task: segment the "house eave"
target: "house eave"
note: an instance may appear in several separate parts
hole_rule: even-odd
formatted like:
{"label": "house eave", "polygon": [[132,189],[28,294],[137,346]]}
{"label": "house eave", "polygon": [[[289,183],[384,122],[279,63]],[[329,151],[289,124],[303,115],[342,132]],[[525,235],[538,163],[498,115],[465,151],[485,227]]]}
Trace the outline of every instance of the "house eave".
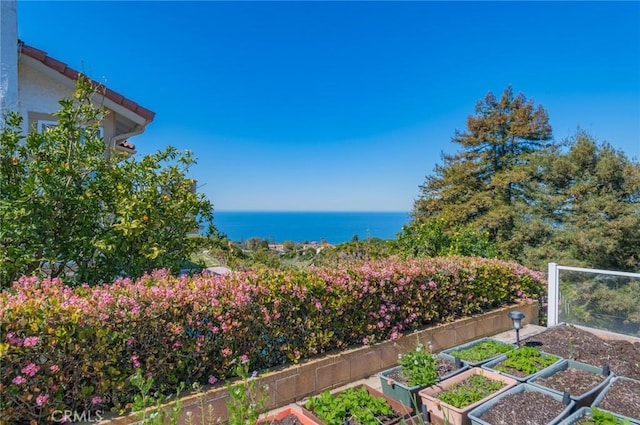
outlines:
{"label": "house eave", "polygon": [[[64,63],[50,57],[45,52],[26,45],[23,43],[19,43],[19,61],[28,66],[40,72],[56,81],[73,89],[79,76],[79,72],[69,67]],[[145,126],[151,122],[155,117],[155,113],[141,106],[129,99],[97,82],[93,81],[92,82],[98,91],[93,98],[95,103],[101,105],[126,118],[138,125]]]}

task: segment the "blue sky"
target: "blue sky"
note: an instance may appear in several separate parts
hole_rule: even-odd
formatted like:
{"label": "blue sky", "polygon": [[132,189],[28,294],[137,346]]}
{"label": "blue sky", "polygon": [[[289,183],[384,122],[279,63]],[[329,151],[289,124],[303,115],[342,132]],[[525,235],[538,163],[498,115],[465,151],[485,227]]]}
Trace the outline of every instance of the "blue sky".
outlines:
{"label": "blue sky", "polygon": [[466,118],[490,90],[498,97],[507,86],[546,107],[557,141],[573,135],[578,127],[624,151],[629,157],[640,159],[640,2],[124,2],[44,2],[18,1],[18,37],[156,112],[156,118],[144,134],[133,139],[141,155],[169,145],[193,151],[199,162],[192,173],[216,210],[347,211],[410,211],[425,178],[441,160],[441,152],[455,153],[459,146],[450,142],[455,130],[465,130]]}

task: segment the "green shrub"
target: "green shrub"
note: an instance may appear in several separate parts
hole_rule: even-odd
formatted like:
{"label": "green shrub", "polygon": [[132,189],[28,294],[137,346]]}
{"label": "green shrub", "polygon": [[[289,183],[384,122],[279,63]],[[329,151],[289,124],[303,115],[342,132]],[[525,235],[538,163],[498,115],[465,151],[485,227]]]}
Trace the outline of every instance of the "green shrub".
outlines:
{"label": "green shrub", "polygon": [[180,384],[210,384],[234,375],[234,358],[244,358],[257,370],[301,360],[331,350],[391,339],[429,324],[448,321],[537,295],[545,287],[541,276],[514,263],[470,257],[447,257],[404,261],[393,259],[355,264],[344,270],[324,269],[248,272],[239,272],[226,276],[202,275],[175,277],[165,270],[155,271],[136,280],[118,279],[112,284],[70,287],[55,279],[22,278],[0,294],[0,343],[2,396],[0,403],[3,418],[11,423],[34,420],[39,423],[55,410],[112,409],[119,412],[128,409],[137,390],[128,379],[140,369],[146,378],[153,378],[153,392],[174,393]]}

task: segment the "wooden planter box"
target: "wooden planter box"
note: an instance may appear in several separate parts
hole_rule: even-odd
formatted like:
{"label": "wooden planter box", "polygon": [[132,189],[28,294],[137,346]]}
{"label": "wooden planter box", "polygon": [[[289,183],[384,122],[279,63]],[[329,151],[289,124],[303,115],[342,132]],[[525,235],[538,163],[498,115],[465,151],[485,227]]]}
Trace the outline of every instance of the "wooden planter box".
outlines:
{"label": "wooden planter box", "polygon": [[[475,408],[491,398],[508,390],[517,384],[516,380],[500,374],[480,368],[472,368],[433,386],[425,388],[419,392],[424,407],[423,412],[425,422],[437,425],[470,425],[470,421],[468,417],[468,413]],[[438,395],[473,375],[482,375],[489,379],[504,382],[506,385],[499,390],[476,402],[467,406],[460,408],[450,405],[439,400]]]}

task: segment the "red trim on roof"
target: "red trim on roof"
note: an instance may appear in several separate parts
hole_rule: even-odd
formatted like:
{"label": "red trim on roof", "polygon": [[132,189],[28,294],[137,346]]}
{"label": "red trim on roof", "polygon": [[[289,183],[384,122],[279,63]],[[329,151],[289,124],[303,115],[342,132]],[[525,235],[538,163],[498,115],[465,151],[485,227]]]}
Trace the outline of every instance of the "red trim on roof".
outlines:
{"label": "red trim on roof", "polygon": [[[73,80],[77,80],[80,72],[69,67],[64,63],[47,55],[47,53],[43,51],[30,46],[19,40],[19,52],[23,54],[39,61],[48,67],[56,71]],[[148,122],[152,121],[155,116],[155,112],[141,106],[135,102],[93,80],[90,80],[96,89],[107,98],[142,117]]]}

